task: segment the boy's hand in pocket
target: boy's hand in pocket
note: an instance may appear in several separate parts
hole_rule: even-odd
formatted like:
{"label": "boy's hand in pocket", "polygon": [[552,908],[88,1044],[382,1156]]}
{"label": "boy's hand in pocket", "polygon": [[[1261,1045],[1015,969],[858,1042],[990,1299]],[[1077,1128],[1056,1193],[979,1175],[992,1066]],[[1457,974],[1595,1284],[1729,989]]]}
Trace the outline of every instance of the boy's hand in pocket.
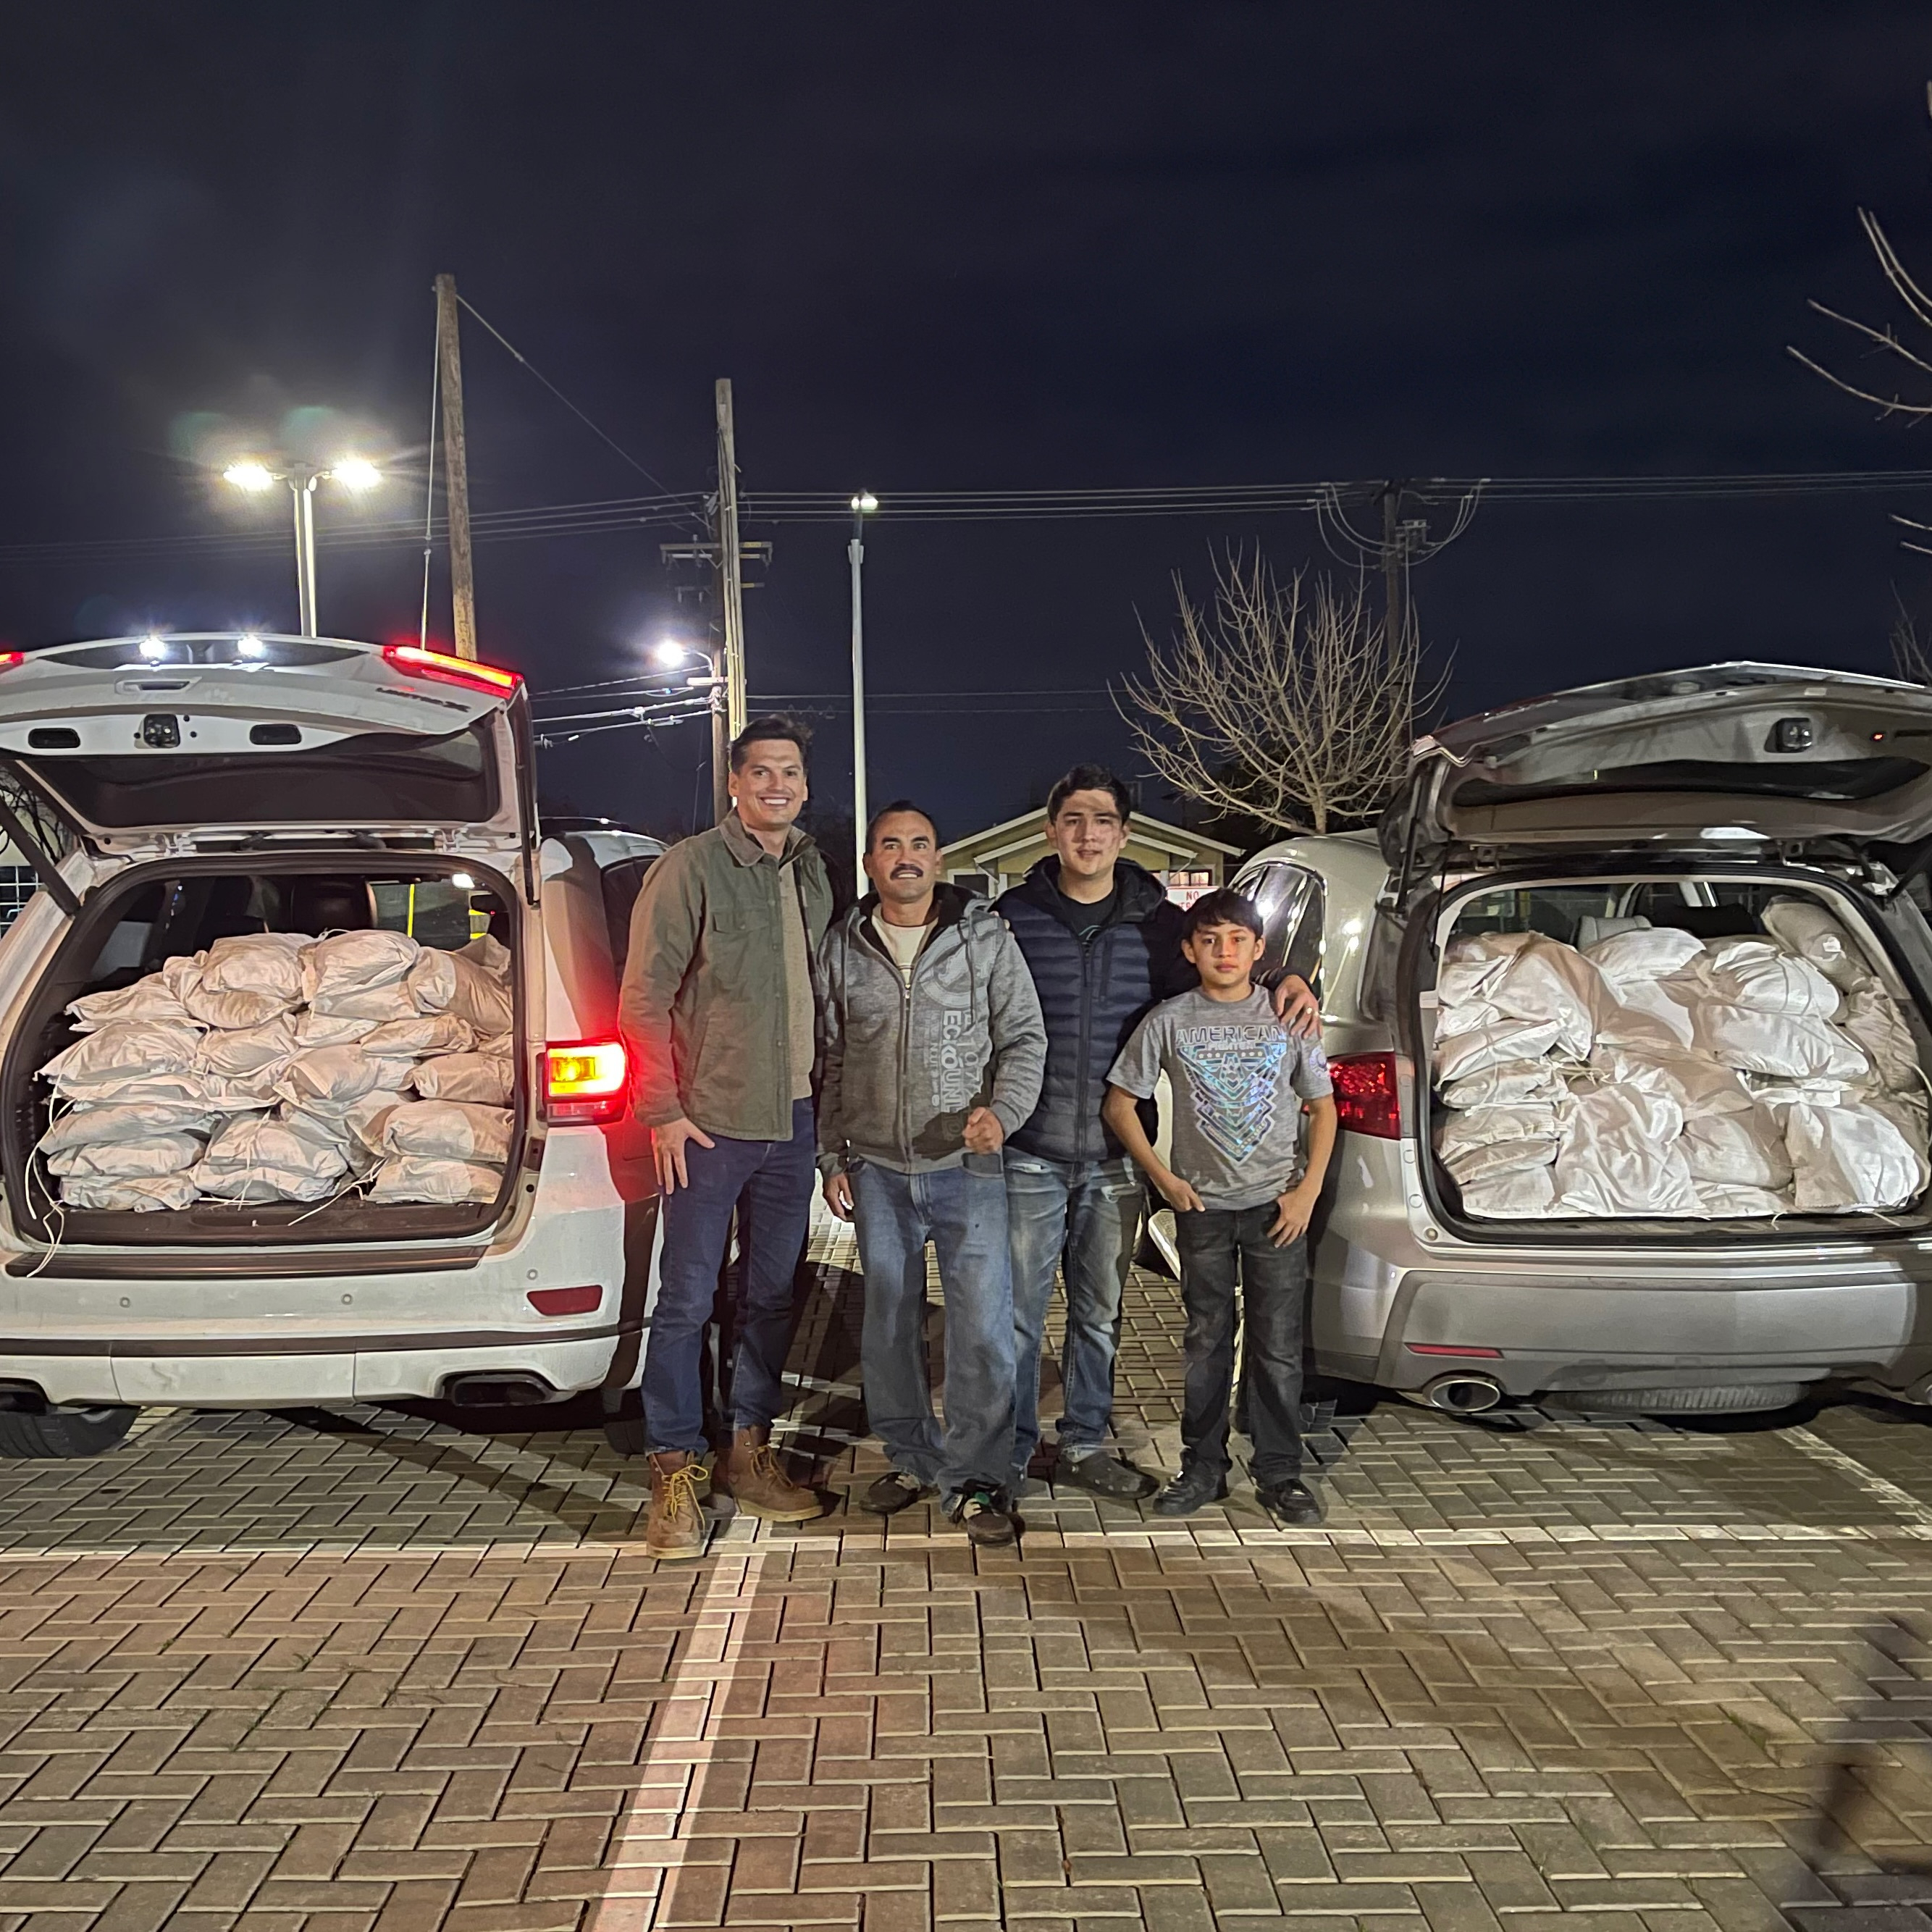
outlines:
{"label": "boy's hand in pocket", "polygon": [[1278,1196],[1276,1216],[1269,1231],[1271,1244],[1279,1247],[1287,1245],[1305,1234],[1318,1198],[1319,1189],[1310,1187],[1306,1182]]}
{"label": "boy's hand in pocket", "polygon": [[1190,1184],[1170,1172],[1164,1172],[1154,1177],[1159,1190],[1176,1213],[1204,1212],[1204,1205],[1195,1189]]}

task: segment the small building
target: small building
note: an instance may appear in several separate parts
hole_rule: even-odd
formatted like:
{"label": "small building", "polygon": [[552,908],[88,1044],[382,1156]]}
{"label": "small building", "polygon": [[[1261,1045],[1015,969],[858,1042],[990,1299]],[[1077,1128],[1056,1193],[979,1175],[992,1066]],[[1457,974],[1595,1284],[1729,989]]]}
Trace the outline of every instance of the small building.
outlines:
{"label": "small building", "polygon": [[[1242,852],[1239,847],[1136,813],[1130,820],[1125,855],[1162,880],[1171,898],[1184,905],[1222,884]],[[1043,806],[946,845],[942,855],[946,878],[993,897],[1019,882],[1034,864],[1051,851]]]}

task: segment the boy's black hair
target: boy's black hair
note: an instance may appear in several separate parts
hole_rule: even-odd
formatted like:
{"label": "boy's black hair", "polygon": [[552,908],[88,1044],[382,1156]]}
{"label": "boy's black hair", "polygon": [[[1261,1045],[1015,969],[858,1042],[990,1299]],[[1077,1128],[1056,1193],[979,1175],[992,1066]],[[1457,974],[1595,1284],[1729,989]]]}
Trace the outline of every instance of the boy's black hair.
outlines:
{"label": "boy's black hair", "polygon": [[865,850],[869,854],[875,844],[879,826],[884,819],[894,815],[911,814],[924,819],[932,830],[935,846],[944,845],[935,818],[926,807],[910,799],[902,798],[885,805],[872,815],[866,830]]}
{"label": "boy's black hair", "polygon": [[1124,826],[1131,819],[1133,807],[1133,795],[1125,782],[1109,769],[1096,764],[1084,763],[1076,765],[1053,785],[1048,794],[1046,814],[1049,824],[1056,819],[1067,798],[1077,791],[1095,790],[1107,792],[1113,797]]}
{"label": "boy's black hair", "polygon": [[1253,902],[1244,895],[1226,886],[1207,892],[1186,910],[1182,922],[1181,938],[1190,940],[1203,926],[1233,923],[1249,931],[1259,940],[1264,937],[1262,917]]}
{"label": "boy's black hair", "polygon": [[773,712],[751,718],[730,743],[729,752],[730,770],[735,773],[742,770],[746,753],[751,743],[763,741],[790,741],[797,747],[802,763],[808,756],[811,734],[808,728],[787,714]]}

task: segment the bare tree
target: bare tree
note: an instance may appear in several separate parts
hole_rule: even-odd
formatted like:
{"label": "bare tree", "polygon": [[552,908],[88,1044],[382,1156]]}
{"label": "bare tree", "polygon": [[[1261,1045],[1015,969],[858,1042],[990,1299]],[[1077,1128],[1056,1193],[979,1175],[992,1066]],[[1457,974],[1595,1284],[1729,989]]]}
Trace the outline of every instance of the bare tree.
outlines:
{"label": "bare tree", "polygon": [[1120,709],[1150,769],[1177,792],[1221,811],[1249,816],[1275,828],[1321,832],[1367,816],[1386,801],[1408,762],[1416,712],[1440,691],[1419,692],[1419,652],[1412,624],[1394,636],[1370,608],[1360,586],[1346,595],[1324,578],[1308,582],[1300,572],[1283,585],[1258,550],[1250,558],[1235,553],[1217,566],[1212,606],[1196,606],[1177,574],[1178,629],[1165,650],[1145,634],[1149,666],[1144,679],[1127,679]]}
{"label": "bare tree", "polygon": [[1932,659],[1929,659],[1925,643],[1919,636],[1915,622],[1900,601],[1890,637],[1895,676],[1901,681],[1932,687]]}

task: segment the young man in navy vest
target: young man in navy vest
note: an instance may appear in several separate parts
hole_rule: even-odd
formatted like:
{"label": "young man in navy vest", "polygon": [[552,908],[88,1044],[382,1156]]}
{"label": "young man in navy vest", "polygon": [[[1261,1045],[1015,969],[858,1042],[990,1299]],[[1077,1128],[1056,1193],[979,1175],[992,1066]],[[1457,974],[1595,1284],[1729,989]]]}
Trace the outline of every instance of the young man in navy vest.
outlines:
{"label": "young man in navy vest", "polygon": [[[1101,1118],[1108,1069],[1152,1006],[1194,988],[1198,978],[1180,950],[1181,912],[1153,874],[1124,856],[1132,801],[1126,783],[1105,767],[1082,764],[1066,773],[1048,794],[1047,834],[1054,850],[996,904],[1018,940],[1039,995],[1048,1042],[1040,1102],[1024,1125],[1007,1138],[1005,1166],[1016,1318],[1015,1487],[1022,1481],[1039,1442],[1040,1354],[1057,1264],[1064,1267],[1068,1304],[1056,1480],[1122,1502],[1150,1496],[1156,1480],[1108,1451],[1121,1297],[1138,1239],[1144,1192],[1138,1169]],[[1291,975],[1275,992],[1276,1010],[1294,1031],[1314,1026],[1317,1001],[1304,981]]]}

